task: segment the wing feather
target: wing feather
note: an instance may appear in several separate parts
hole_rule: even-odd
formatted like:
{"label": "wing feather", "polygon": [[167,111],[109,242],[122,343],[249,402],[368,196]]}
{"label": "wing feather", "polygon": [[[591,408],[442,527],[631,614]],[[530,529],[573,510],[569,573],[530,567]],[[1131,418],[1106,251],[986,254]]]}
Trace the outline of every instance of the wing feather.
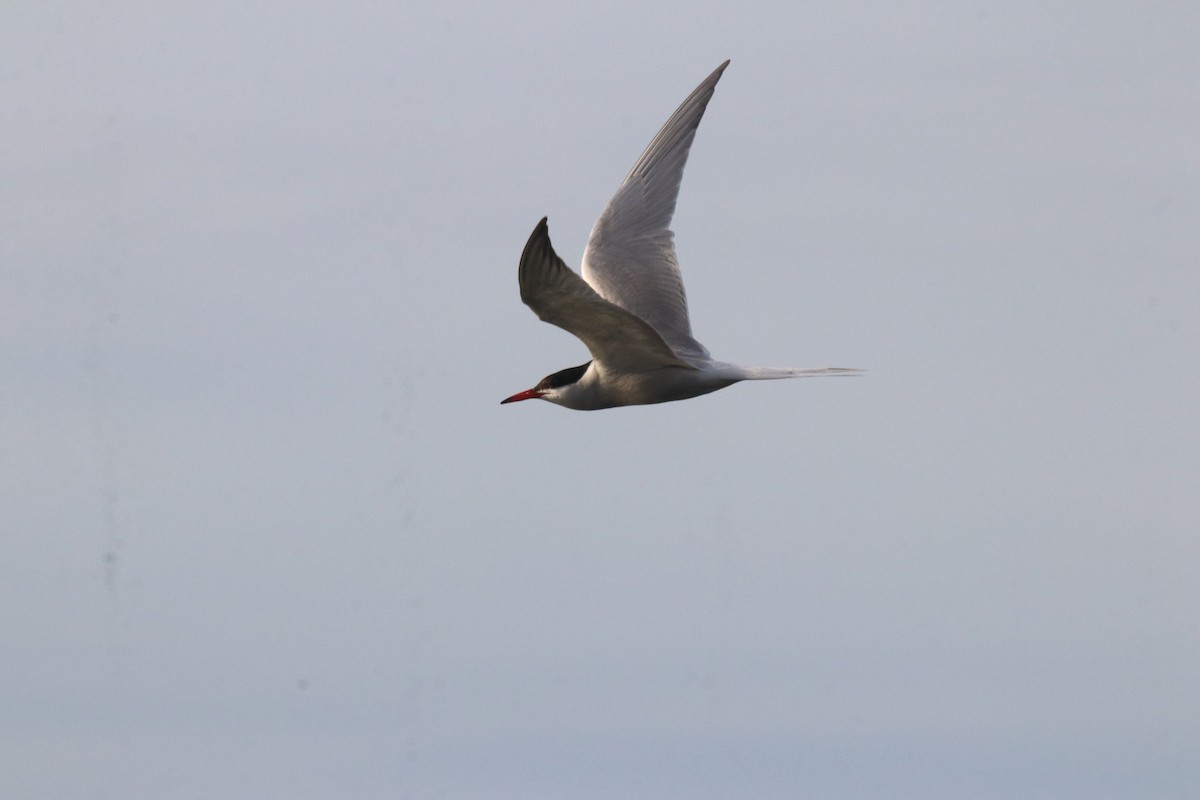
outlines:
{"label": "wing feather", "polygon": [[636,162],[591,231],[582,266],[582,277],[604,298],[645,321],[657,331],[677,355],[694,362],[708,362],[709,352],[692,337],[684,287],[674,248],[671,223],[687,158],[700,121],[729,60],[725,62],[701,83],[668,120]]}
{"label": "wing feather", "polygon": [[582,340],[599,366],[619,372],[643,372],[668,366],[691,367],[676,355],[656,330],[634,314],[604,299],[576,273],[569,269],[554,251],[549,238],[547,219],[543,218],[533,231],[522,253],[519,269],[520,298],[542,320],[564,329]]}

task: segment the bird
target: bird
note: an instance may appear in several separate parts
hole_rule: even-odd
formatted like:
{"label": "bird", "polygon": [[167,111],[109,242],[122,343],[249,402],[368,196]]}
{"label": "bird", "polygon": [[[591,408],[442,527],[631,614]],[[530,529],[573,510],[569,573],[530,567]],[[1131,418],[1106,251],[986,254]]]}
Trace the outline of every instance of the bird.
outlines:
{"label": "bird", "polygon": [[549,374],[532,388],[503,399],[500,404],[539,399],[574,410],[592,410],[684,400],[709,393],[742,381],[859,374],[862,370],[845,368],[786,368],[750,367],[714,360],[707,349],[693,337],[671,224],[686,162],[699,124],[717,84],[730,61],[726,60],[702,81],[670,117],[633,166],[590,231],[579,274],[571,270],[553,250],[546,216],[536,225],[522,252],[518,272],[521,299],[540,319],[572,333],[584,343],[592,358],[586,363]]}

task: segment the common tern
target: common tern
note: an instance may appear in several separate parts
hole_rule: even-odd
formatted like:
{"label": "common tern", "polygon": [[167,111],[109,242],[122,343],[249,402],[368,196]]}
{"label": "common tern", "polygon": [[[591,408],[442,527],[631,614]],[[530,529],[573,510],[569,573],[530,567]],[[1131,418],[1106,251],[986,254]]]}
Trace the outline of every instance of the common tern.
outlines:
{"label": "common tern", "polygon": [[593,227],[582,259],[582,277],[567,267],[551,246],[546,217],[539,222],[526,244],[519,263],[520,298],[542,320],[567,330],[583,341],[593,358],[587,363],[550,374],[532,388],[504,399],[501,404],[539,398],[571,409],[586,410],[681,400],[712,392],[744,380],[853,375],[861,370],[841,368],[780,368],[748,367],[714,360],[692,335],[683,285],[670,227],[686,161],[700,121],[728,59],[698,86],[668,120],[636,162]]}

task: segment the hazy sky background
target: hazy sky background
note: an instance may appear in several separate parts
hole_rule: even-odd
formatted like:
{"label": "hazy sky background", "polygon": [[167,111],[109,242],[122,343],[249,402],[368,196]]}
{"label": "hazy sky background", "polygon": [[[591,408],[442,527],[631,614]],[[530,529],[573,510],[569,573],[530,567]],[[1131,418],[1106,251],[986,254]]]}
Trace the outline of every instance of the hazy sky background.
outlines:
{"label": "hazy sky background", "polygon": [[[1200,797],[1200,9],[1194,3],[614,3],[5,3],[0,28],[0,796],[27,800],[227,798],[745,798],[1145,800]],[[587,357],[581,344],[519,304],[516,261],[534,223],[547,214],[558,253],[575,266],[593,220],[652,135],[694,86],[731,57],[693,148],[674,225],[697,335],[719,358],[763,365],[865,367],[865,378],[745,384],[685,403],[588,413],[498,400]]]}

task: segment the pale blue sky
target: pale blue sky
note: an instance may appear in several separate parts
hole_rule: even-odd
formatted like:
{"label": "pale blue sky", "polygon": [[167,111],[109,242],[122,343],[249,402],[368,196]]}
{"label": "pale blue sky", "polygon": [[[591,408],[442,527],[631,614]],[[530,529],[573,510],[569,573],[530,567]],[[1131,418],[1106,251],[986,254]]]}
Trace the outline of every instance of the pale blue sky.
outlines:
{"label": "pale blue sky", "polygon": [[[1200,12],[1187,4],[848,4],[835,9],[763,3],[282,4],[12,3],[0,16],[0,526],[7,556],[0,560],[0,796],[27,798],[843,798],[1156,800],[1200,794],[1200,225]],[[594,218],[655,131],[690,90],[726,57],[732,59],[696,138],[675,221],[696,336],[720,357],[753,364],[867,367],[863,379],[742,385],[684,403],[589,413],[498,400],[586,357],[581,345],[519,304],[515,264],[528,233],[547,214],[557,251],[574,267]]]}

